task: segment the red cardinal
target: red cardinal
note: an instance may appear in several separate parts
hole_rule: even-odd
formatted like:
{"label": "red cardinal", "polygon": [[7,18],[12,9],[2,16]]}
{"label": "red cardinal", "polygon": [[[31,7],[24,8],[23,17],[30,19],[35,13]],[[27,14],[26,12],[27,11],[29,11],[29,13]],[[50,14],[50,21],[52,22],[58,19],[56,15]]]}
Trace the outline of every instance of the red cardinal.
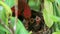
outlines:
{"label": "red cardinal", "polygon": [[[31,16],[31,12],[30,8],[26,2],[26,0],[18,0],[18,16],[21,16],[23,13],[23,16],[27,19],[29,19]],[[12,9],[13,13],[15,13],[15,8],[13,6]]]}

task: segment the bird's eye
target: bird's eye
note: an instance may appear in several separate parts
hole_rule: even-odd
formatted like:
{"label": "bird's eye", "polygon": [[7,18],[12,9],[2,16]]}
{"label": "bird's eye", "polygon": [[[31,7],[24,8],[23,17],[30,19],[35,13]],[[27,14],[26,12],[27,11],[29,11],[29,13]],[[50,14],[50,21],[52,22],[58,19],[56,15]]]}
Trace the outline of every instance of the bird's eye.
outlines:
{"label": "bird's eye", "polygon": [[42,19],[40,17],[36,16],[36,21],[40,21]]}
{"label": "bird's eye", "polygon": [[34,23],[34,19],[32,17],[30,21],[32,23]]}

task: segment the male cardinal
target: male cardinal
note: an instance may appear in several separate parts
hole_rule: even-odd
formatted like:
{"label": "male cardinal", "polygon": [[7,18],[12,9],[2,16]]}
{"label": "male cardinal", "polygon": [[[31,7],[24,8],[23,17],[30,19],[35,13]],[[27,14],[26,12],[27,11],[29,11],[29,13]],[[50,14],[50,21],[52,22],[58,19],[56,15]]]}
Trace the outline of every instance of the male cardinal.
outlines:
{"label": "male cardinal", "polygon": [[[26,0],[18,0],[18,12],[17,10],[18,17],[22,15],[23,15],[25,19],[29,19],[31,16],[31,11],[29,6],[26,2]],[[15,15],[15,6],[14,6],[11,8],[14,15]]]}

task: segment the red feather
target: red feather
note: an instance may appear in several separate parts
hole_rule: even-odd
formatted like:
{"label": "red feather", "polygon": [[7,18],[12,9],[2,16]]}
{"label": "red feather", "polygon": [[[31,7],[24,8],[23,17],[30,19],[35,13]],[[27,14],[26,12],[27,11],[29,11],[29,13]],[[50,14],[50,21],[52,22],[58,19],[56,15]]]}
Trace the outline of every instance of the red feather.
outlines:
{"label": "red feather", "polygon": [[[26,2],[24,1],[26,0],[18,0],[18,16],[21,16],[22,12],[23,8],[24,9],[23,13],[25,18],[27,19],[31,17],[31,12],[30,8]],[[14,14],[15,14],[15,7],[13,7],[11,8]]]}
{"label": "red feather", "polygon": [[22,0],[24,9],[24,17],[26,18],[30,18],[31,16],[31,12],[30,8],[26,2],[24,1],[26,0]]}

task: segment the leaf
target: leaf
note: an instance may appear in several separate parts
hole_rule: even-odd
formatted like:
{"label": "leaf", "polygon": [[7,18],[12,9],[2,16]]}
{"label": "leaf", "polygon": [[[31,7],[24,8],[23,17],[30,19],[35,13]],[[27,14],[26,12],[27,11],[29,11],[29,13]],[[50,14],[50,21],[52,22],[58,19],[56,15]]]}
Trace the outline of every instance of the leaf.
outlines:
{"label": "leaf", "polygon": [[37,11],[35,12],[39,12],[40,8],[40,0],[29,0],[28,4],[32,10]]}
{"label": "leaf", "polygon": [[2,1],[11,8],[12,7],[15,5],[14,0],[0,0],[1,1]]}
{"label": "leaf", "polygon": [[45,0],[44,4],[44,8],[43,15],[45,23],[49,28],[53,25],[53,22],[51,18],[50,19],[50,15],[53,15],[53,7],[51,2],[46,0]]}
{"label": "leaf", "polygon": [[17,34],[19,33],[20,34],[28,34],[28,32],[23,25],[21,21],[18,20],[17,27],[18,25],[16,32],[17,30]]}
{"label": "leaf", "polygon": [[0,24],[0,31],[3,31],[1,32],[0,33],[5,33],[6,32],[11,33],[9,31]]}
{"label": "leaf", "polygon": [[[54,11],[54,15],[55,15],[54,19],[57,18],[56,20],[59,21],[54,23],[58,23],[56,25],[58,25],[59,30],[60,28],[60,3],[57,2],[60,2],[60,0],[58,1],[59,0],[55,0],[54,4],[53,2]],[[58,4],[58,5],[57,6],[57,4]],[[52,17],[53,17],[53,16],[52,15]],[[55,26],[55,27],[56,27],[57,26]]]}
{"label": "leaf", "polygon": [[60,5],[60,0],[56,0],[54,1]]}
{"label": "leaf", "polygon": [[14,0],[5,0],[4,3],[6,3],[10,8],[14,6],[15,4]]}
{"label": "leaf", "polygon": [[57,3],[53,3],[54,10],[54,14],[55,16],[59,16],[60,18],[60,8],[59,3],[57,7]]}
{"label": "leaf", "polygon": [[0,6],[4,7],[3,8],[3,11],[2,9],[0,16],[1,14],[0,19],[1,19],[6,22],[4,23],[7,24],[8,24],[8,17],[9,19],[12,15],[12,12],[9,6],[8,6],[4,3],[1,1],[0,2]]}
{"label": "leaf", "polygon": [[54,2],[56,0],[50,0],[48,1]]}
{"label": "leaf", "polygon": [[[28,34],[28,32],[25,28],[21,21],[18,19],[16,26],[18,26],[16,28],[16,32],[14,33],[19,34]],[[15,20],[15,18],[13,17],[11,18],[12,26],[14,24]]]}
{"label": "leaf", "polygon": [[4,31],[0,31],[0,34],[5,34],[5,32]]}
{"label": "leaf", "polygon": [[56,22],[60,22],[60,17],[54,16],[55,15],[52,16],[51,14],[50,19],[51,17],[52,21]]}
{"label": "leaf", "polygon": [[53,34],[60,34],[60,31],[56,32],[51,33]]}

